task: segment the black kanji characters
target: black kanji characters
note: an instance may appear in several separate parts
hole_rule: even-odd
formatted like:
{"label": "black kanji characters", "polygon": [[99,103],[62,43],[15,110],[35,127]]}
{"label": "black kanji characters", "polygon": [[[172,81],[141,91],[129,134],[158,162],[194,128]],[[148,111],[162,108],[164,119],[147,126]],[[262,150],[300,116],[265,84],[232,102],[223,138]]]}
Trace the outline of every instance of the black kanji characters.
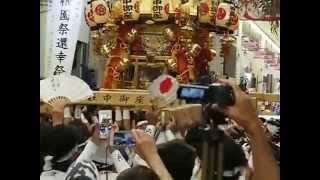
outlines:
{"label": "black kanji characters", "polygon": [[60,0],[61,7],[62,6],[70,5],[70,0]]}
{"label": "black kanji characters", "polygon": [[143,96],[137,96],[135,102],[137,104],[143,104],[144,98]]}
{"label": "black kanji characters", "polygon": [[61,61],[64,61],[66,57],[66,53],[65,55],[61,50],[57,55],[56,53],[56,57],[57,59],[60,63],[61,65]]}
{"label": "black kanji characters", "polygon": [[59,26],[58,33],[59,31],[59,34],[63,35],[68,33],[69,31],[68,24],[61,23]]}
{"label": "black kanji characters", "polygon": [[69,21],[69,16],[68,12],[70,11],[67,10],[61,10],[60,13],[60,20],[64,20]]}
{"label": "black kanji characters", "polygon": [[104,101],[107,103],[111,100],[111,97],[108,93],[107,95],[103,96]]}
{"label": "black kanji characters", "polygon": [[56,47],[58,47],[62,49],[68,49],[67,42],[67,38],[58,38],[57,44]]}
{"label": "black kanji characters", "polygon": [[121,95],[119,101],[121,102],[125,102],[123,103],[127,104],[129,99],[131,99],[129,97],[125,95]]}
{"label": "black kanji characters", "polygon": [[57,65],[55,68],[55,70],[53,74],[54,75],[58,75],[67,71],[64,70],[64,66],[60,65]]}
{"label": "black kanji characters", "polygon": [[94,95],[93,97],[89,98],[88,97],[88,101],[96,101],[96,96]]}

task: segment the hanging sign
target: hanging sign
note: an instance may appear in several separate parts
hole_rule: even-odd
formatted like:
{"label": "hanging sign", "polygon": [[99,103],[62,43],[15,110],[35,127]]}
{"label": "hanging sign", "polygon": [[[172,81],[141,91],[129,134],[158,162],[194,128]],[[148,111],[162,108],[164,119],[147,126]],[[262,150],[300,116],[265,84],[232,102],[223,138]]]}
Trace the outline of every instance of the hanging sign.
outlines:
{"label": "hanging sign", "polygon": [[81,24],[81,18],[84,11],[85,1],[83,0],[56,0],[54,1],[49,1],[49,6],[51,10],[48,12],[47,21],[47,30],[48,30],[46,39],[47,43],[46,50],[48,65],[48,76],[61,74],[66,73],[71,74],[77,41],[78,40]]}

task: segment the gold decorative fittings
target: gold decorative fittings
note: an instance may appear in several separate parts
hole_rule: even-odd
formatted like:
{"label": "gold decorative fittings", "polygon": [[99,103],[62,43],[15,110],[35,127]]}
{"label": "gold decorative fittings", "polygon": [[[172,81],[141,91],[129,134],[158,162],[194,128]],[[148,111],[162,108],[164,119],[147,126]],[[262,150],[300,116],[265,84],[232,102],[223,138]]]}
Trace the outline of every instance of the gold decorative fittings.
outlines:
{"label": "gold decorative fittings", "polygon": [[175,35],[173,31],[169,28],[165,28],[163,33],[165,38],[170,41],[175,41],[176,37],[175,39]]}

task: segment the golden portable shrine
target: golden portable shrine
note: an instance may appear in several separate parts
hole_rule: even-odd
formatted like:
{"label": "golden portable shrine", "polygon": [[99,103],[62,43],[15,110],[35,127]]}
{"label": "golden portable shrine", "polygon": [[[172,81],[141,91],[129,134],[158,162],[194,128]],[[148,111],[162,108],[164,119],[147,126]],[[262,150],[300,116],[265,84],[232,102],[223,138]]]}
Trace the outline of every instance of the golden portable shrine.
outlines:
{"label": "golden portable shrine", "polygon": [[240,11],[237,3],[224,1],[215,1],[204,0],[198,1],[162,0],[119,0],[115,1],[93,0],[88,3],[85,9],[86,22],[90,26],[91,30],[90,35],[94,45],[95,53],[100,56],[103,56],[106,61],[104,84],[104,89],[146,89],[150,83],[162,73],[167,73],[175,76],[180,83],[189,83],[196,82],[200,76],[210,73],[209,72],[208,62],[214,60],[216,53],[213,49],[212,32],[224,34],[221,40],[222,48],[220,54],[223,56],[227,51],[228,43],[235,41],[231,34],[238,28],[240,17]]}

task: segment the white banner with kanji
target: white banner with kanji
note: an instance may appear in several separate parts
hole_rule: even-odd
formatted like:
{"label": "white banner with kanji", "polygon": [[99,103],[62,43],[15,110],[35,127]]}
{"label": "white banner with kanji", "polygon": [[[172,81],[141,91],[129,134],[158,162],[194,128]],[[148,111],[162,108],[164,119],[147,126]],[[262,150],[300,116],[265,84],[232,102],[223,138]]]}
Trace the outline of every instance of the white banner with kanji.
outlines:
{"label": "white banner with kanji", "polygon": [[76,46],[81,26],[81,18],[84,11],[86,0],[49,0],[49,11],[47,15],[47,26],[46,47],[47,65],[48,71],[48,76],[61,74],[62,73],[66,73],[71,74],[74,58]]}

